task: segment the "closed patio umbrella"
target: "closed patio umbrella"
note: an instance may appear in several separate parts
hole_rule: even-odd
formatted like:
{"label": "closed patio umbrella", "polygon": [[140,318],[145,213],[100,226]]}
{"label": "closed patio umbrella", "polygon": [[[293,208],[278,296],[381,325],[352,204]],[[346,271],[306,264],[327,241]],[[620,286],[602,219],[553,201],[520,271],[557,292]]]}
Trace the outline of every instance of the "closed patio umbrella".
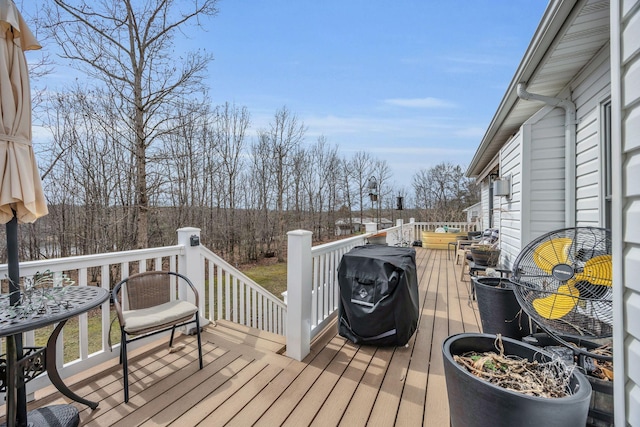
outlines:
{"label": "closed patio umbrella", "polygon": [[0,25],[1,29],[0,56],[2,63],[0,67],[0,223],[7,223],[15,217],[21,222],[29,223],[48,213],[40,179],[31,143],[32,136],[31,115],[31,97],[27,65],[23,51],[37,49],[41,47],[27,26],[12,0],[0,0]]}
{"label": "closed patio umbrella", "polygon": [[[27,26],[12,0],[0,0],[0,223],[5,223],[6,227],[10,301],[12,305],[19,303],[19,267],[17,229],[18,222],[29,223],[48,213],[32,146],[31,99],[28,71],[24,51],[37,49],[41,47]],[[20,426],[26,422],[26,398],[24,387],[17,384],[8,384],[7,400],[16,399],[17,414],[8,414],[10,426],[14,415]],[[22,357],[22,343],[20,335],[7,340],[7,353],[14,344],[18,360]],[[17,395],[13,392],[16,387]],[[7,407],[14,407],[8,403]]]}

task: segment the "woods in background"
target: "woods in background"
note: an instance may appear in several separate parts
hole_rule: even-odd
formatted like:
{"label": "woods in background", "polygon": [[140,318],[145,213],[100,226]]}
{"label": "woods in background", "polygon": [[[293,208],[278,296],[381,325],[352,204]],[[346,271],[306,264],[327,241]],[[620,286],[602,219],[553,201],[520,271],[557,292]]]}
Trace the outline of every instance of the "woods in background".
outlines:
{"label": "woods in background", "polygon": [[[287,231],[300,228],[312,230],[316,240],[333,239],[337,219],[396,217],[396,197],[404,196],[404,205],[418,221],[465,221],[462,210],[479,200],[477,190],[458,165],[442,164],[418,171],[413,177],[413,190],[395,186],[388,163],[362,151],[346,157],[322,135],[309,141],[303,120],[285,106],[276,111],[267,126],[249,134],[252,116],[246,107],[228,103],[214,105],[202,80],[212,56],[203,52],[186,53],[177,66],[173,53],[174,37],[188,26],[198,28],[197,20],[217,15],[217,0],[186,1],[162,0],[147,2],[124,0],[99,2],[54,0],[36,23],[61,49],[63,58],[89,78],[84,82],[78,80],[63,90],[41,92],[33,119],[50,130],[52,140],[40,146],[39,162],[50,213],[36,223],[21,227],[21,259],[35,259],[108,252],[175,244],[177,227],[200,227],[202,243],[230,261],[240,263],[266,256],[285,256]],[[367,185],[371,176],[377,177],[377,200],[371,202]]]}

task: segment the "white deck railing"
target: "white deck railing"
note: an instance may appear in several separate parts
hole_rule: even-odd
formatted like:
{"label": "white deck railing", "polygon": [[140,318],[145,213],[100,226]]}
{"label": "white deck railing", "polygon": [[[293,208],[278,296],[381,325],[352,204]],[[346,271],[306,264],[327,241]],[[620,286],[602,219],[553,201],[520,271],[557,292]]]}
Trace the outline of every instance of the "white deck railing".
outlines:
{"label": "white deck railing", "polygon": [[301,361],[310,351],[310,343],[338,313],[339,297],[337,270],[343,255],[354,247],[367,243],[368,239],[379,233],[384,233],[384,243],[393,246],[411,246],[415,240],[420,240],[421,231],[433,231],[440,227],[459,228],[463,231],[475,231],[475,226],[464,223],[441,222],[435,223],[416,223],[411,220],[408,224],[403,224],[402,220],[398,220],[398,225],[382,230],[378,230],[312,248],[312,232],[304,230],[292,231],[288,233],[287,301],[288,308],[287,321],[287,355]]}
{"label": "white deck railing", "polygon": [[[367,238],[376,232],[371,232],[312,248],[311,232],[302,230],[289,232],[287,279],[288,305],[208,249],[199,245],[199,228],[183,228],[178,231],[178,245],[158,248],[26,262],[20,264],[20,277],[28,278],[45,271],[69,276],[79,285],[91,285],[111,289],[118,281],[135,272],[150,270],[169,269],[187,275],[198,288],[201,315],[210,321],[223,319],[286,336],[288,355],[299,360],[308,354],[311,340],[335,317],[339,301],[337,270],[342,256],[354,247],[367,243]],[[98,323],[93,315],[90,328],[89,315],[84,314],[78,317],[78,334],[73,336],[63,331],[58,341],[57,365],[62,377],[67,377],[119,356],[119,343],[109,349],[109,330],[113,316],[109,302],[104,302]],[[444,225],[466,229],[466,224],[446,223],[410,223],[383,230],[388,244],[408,244],[418,239],[421,231],[433,230]],[[28,394],[50,384],[47,376],[43,375],[27,384]],[[36,332],[25,333],[24,346],[44,345],[36,340]],[[64,347],[75,344],[79,345],[77,356],[64,358]],[[5,282],[8,275],[6,264],[0,266],[0,278]],[[95,334],[98,329],[102,339],[89,339],[89,333]],[[0,354],[4,353],[0,340]]]}
{"label": "white deck railing", "polygon": [[[224,319],[283,335],[285,334],[286,305],[276,297],[206,248],[191,242],[199,242],[199,228],[184,228],[177,231],[179,245],[157,248],[24,262],[20,263],[20,277],[31,278],[37,273],[49,271],[56,276],[64,274],[74,280],[77,285],[90,285],[110,289],[119,281],[131,274],[142,271],[167,269],[188,275],[198,290],[201,315],[210,321]],[[113,315],[109,300],[103,304],[97,322],[96,315],[83,314],[78,317],[78,333],[72,335],[66,327],[58,338],[56,363],[60,374],[63,378],[79,373],[96,365],[119,357],[119,343],[114,343],[112,351],[109,347],[109,331]],[[50,384],[45,373],[27,384],[27,390],[29,394]],[[24,347],[43,346],[42,338],[36,339],[37,330],[24,334]],[[78,353],[65,359],[64,348],[78,344]],[[5,283],[8,276],[7,265],[0,265],[0,277]],[[96,332],[101,334],[101,340],[94,339]],[[0,354],[4,353],[2,340],[0,342]],[[113,336],[119,342],[119,333]],[[0,399],[4,400],[4,395],[0,392]],[[117,320],[113,327],[118,330]],[[144,345],[144,339],[137,345]],[[94,335],[89,339],[90,330]]]}
{"label": "white deck railing", "polygon": [[[343,255],[354,247],[367,243],[367,239],[378,232],[374,231],[318,246],[312,247],[311,231],[297,230],[288,233],[287,299],[288,310],[287,329],[287,355],[300,361],[309,353],[311,342],[337,314],[339,296],[337,270]],[[386,234],[387,243],[411,242],[415,232],[415,226],[411,223],[404,226],[399,225],[382,231]]]}
{"label": "white deck railing", "polygon": [[202,247],[201,252],[204,264],[204,270],[207,286],[207,311],[209,320],[225,319],[233,322],[282,335],[286,335],[286,316],[287,308],[285,303],[208,249]]}

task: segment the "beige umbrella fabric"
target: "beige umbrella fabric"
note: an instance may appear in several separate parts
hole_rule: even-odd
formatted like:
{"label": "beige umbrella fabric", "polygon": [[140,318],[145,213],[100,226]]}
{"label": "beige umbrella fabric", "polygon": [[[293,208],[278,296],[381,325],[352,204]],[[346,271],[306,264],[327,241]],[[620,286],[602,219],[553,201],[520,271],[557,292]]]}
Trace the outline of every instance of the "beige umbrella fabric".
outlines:
{"label": "beige umbrella fabric", "polygon": [[42,48],[27,26],[12,0],[0,0],[0,214],[0,224],[9,222],[14,216],[14,211],[19,222],[30,223],[48,213],[41,182],[32,146],[31,98],[27,64],[23,51]]}

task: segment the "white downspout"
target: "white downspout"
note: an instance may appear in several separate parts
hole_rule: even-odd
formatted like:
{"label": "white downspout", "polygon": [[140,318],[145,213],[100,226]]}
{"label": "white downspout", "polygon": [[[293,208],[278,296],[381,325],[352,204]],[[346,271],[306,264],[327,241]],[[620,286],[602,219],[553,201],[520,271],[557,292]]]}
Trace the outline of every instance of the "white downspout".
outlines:
{"label": "white downspout", "polygon": [[524,100],[535,100],[540,101],[552,106],[565,109],[565,200],[566,204],[565,213],[565,227],[574,227],[576,224],[576,172],[575,168],[576,144],[576,107],[574,103],[567,99],[556,98],[527,92],[526,87],[524,83],[519,83],[517,87],[517,93],[518,97]]}

